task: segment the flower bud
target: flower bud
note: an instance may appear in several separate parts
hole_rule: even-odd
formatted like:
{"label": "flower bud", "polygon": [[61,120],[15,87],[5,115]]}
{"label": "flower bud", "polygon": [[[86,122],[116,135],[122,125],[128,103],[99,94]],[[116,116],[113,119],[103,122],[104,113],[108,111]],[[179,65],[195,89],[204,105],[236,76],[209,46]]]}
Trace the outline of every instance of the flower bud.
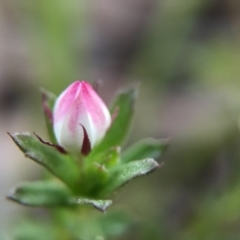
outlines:
{"label": "flower bud", "polygon": [[104,136],[111,123],[111,117],[108,109],[102,100],[95,91],[90,84],[84,81],[74,81],[57,99],[54,108],[53,113],[53,117],[54,131],[58,144],[68,151],[71,152],[81,152],[87,154],[84,149],[86,144],[89,145],[90,149],[101,140]]}

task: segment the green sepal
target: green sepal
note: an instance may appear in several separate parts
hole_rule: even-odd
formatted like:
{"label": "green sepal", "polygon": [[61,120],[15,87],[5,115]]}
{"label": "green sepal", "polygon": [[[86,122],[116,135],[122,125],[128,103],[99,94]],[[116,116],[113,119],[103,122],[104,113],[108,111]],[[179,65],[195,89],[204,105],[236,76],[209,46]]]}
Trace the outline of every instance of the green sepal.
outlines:
{"label": "green sepal", "polygon": [[124,185],[134,178],[145,175],[151,172],[157,168],[159,167],[159,165],[155,160],[150,158],[146,158],[146,159],[134,161],[120,165],[114,169],[111,170],[110,175],[111,173],[108,183],[107,183],[105,188],[102,193],[110,193],[120,187]]}
{"label": "green sepal", "polygon": [[121,148],[119,147],[113,147],[109,149],[104,153],[104,156],[102,156],[100,162],[107,168],[111,168],[115,166],[120,163],[120,156]]}
{"label": "green sepal", "polygon": [[93,155],[89,157],[87,156],[84,161],[85,161],[85,166],[86,168],[93,163],[96,163],[101,164],[107,167],[107,168],[112,167],[116,165],[120,162],[120,156],[121,148],[117,146],[118,147],[112,147],[103,152],[101,152],[93,156]]}
{"label": "green sepal", "polygon": [[131,124],[134,111],[137,93],[137,87],[135,86],[124,90],[120,92],[119,93],[110,110],[111,114],[113,118],[113,121],[105,136],[101,142],[95,147],[93,149],[89,157],[90,158],[97,154],[101,152],[103,152],[112,147],[119,146],[121,145],[128,133]]}
{"label": "green sepal", "polygon": [[121,161],[124,162],[128,162],[133,161],[139,159],[151,158],[158,159],[167,148],[169,140],[168,139],[164,140],[161,140],[149,138],[148,139],[144,139],[137,142],[128,148],[124,151],[121,157]]}
{"label": "green sepal", "polygon": [[61,153],[55,148],[42,143],[36,137],[31,135],[32,134],[25,132],[27,133],[19,133],[9,134],[13,140],[18,146],[25,156],[33,160],[43,166],[47,169],[54,175],[60,179],[64,182],[71,188],[76,188],[79,180],[80,174],[79,166],[71,157],[71,155]]}
{"label": "green sepal", "polygon": [[13,189],[11,193],[6,197],[9,199],[17,202],[24,205],[30,206],[34,206],[51,207],[63,206],[70,205],[70,200],[72,196],[71,192],[62,183],[55,181],[37,181],[35,182],[26,182],[21,184]]}
{"label": "green sepal", "polygon": [[53,121],[52,123],[53,118],[52,113],[53,115],[53,108],[57,97],[56,96],[56,95],[42,88],[41,87],[42,99],[42,104],[44,116],[48,133],[50,140],[53,143],[57,143],[54,132],[53,127]]}
{"label": "green sepal", "polygon": [[101,196],[101,191],[104,187],[108,181],[109,177],[109,169],[110,169],[114,167],[118,164],[120,163],[120,147],[113,147],[104,152],[97,155],[89,161],[89,159],[84,159],[84,165],[81,182],[80,189],[80,193],[86,196],[90,196],[95,198]]}
{"label": "green sepal", "polygon": [[109,172],[107,168],[102,164],[95,162],[93,163],[88,165],[83,171],[81,175],[81,180],[79,186],[79,194],[83,196],[86,196],[92,198],[97,198],[101,197],[100,193],[102,189],[105,185],[109,178]]}

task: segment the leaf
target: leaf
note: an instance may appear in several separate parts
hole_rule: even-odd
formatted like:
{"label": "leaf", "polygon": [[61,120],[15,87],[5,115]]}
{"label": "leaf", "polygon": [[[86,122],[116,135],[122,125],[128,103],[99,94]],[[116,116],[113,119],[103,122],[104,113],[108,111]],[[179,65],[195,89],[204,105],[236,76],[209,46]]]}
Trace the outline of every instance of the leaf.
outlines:
{"label": "leaf", "polygon": [[89,159],[93,157],[93,156],[110,148],[113,147],[119,146],[124,140],[127,134],[131,124],[135,106],[135,101],[137,93],[137,89],[136,87],[132,87],[128,89],[120,92],[117,97],[110,111],[112,115],[116,115],[116,116],[102,141],[94,148],[89,156]]}
{"label": "leaf", "polygon": [[67,187],[60,182],[56,181],[37,181],[35,182],[26,182],[21,184],[13,189],[11,193],[6,197],[9,199],[24,205],[36,207],[47,207],[68,206],[91,205],[97,209],[104,212],[113,202],[110,200],[89,199],[80,197],[76,197],[69,191]]}
{"label": "leaf", "polygon": [[72,204],[83,205],[89,204],[96,208],[97,209],[103,212],[105,212],[110,205],[112,204],[112,200],[98,200],[83,198],[74,198],[76,199],[72,199],[71,202]]}
{"label": "leaf", "polygon": [[48,207],[55,206],[70,205],[69,200],[71,196],[71,194],[69,190],[62,184],[58,182],[54,181],[39,181],[35,182],[26,182],[21,184],[12,190],[12,191],[9,196],[6,197],[11,200],[12,200],[24,205],[31,206],[43,206]]}
{"label": "leaf", "polygon": [[80,175],[79,167],[76,162],[72,159],[70,155],[62,154],[56,150],[56,149],[41,142],[34,136],[29,133],[16,133],[12,134],[9,134],[10,136],[20,149],[25,155],[27,157],[33,160],[46,168],[53,174],[60,179],[65,182],[68,186],[76,188]]}
{"label": "leaf", "polygon": [[57,97],[52,93],[42,88],[41,90],[42,96],[42,103],[44,115],[45,120],[49,136],[50,139],[52,143],[57,143],[53,129],[53,116],[52,114],[54,105]]}
{"label": "leaf", "polygon": [[152,158],[156,159],[159,158],[166,149],[168,145],[169,140],[160,140],[154,139],[148,138],[150,139],[144,139],[139,141],[124,151],[121,157],[121,161],[124,162],[128,162],[139,159]]}
{"label": "leaf", "polygon": [[106,195],[106,193],[110,193],[116,189],[127,183],[131,180],[137,177],[145,175],[151,172],[156,169],[159,165],[155,160],[150,158],[145,159],[131,162],[119,165],[118,167],[112,170],[110,179],[109,179],[108,183],[103,191]]}

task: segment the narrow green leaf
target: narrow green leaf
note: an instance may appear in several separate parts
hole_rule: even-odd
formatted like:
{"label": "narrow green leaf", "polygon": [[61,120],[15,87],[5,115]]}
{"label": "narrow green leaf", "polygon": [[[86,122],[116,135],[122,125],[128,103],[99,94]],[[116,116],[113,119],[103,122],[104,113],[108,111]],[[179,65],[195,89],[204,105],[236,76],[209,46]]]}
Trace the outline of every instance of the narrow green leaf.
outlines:
{"label": "narrow green leaf", "polygon": [[144,139],[137,142],[133,145],[124,151],[121,157],[121,161],[124,162],[128,162],[139,159],[151,158],[158,159],[166,149],[168,145],[168,140],[160,140],[154,139],[148,138],[150,139]]}
{"label": "narrow green leaf", "polygon": [[90,205],[103,212],[112,204],[112,200],[89,199],[80,197],[76,197],[69,191],[67,187],[60,182],[56,181],[38,181],[34,182],[26,182],[21,184],[13,189],[12,192],[6,198],[24,205],[38,207],[48,207],[67,206]]}
{"label": "narrow green leaf", "polygon": [[137,177],[148,174],[149,173],[158,167],[159,167],[159,165],[155,160],[150,158],[145,159],[131,162],[124,164],[119,165],[118,167],[112,170],[110,179],[109,179],[108,183],[103,191],[105,193],[110,193],[116,189],[127,183],[131,180]]}
{"label": "narrow green leaf", "polygon": [[24,205],[31,206],[43,206],[47,207],[56,206],[68,205],[70,204],[69,200],[71,196],[71,194],[69,190],[64,185],[59,182],[53,181],[38,181],[36,182],[29,182],[23,183],[12,190],[12,191],[9,196],[6,197],[11,200],[12,200]]}
{"label": "narrow green leaf", "polygon": [[52,147],[42,143],[36,137],[31,135],[32,134],[25,132],[27,133],[19,133],[9,134],[13,140],[18,146],[25,156],[33,160],[41,165],[45,167],[53,174],[60,179],[65,182],[68,186],[73,187],[77,184],[80,176],[80,172],[79,167],[76,162],[72,159],[70,155],[62,154]]}
{"label": "narrow green leaf", "polygon": [[41,90],[42,96],[42,103],[44,116],[48,132],[49,136],[50,139],[52,143],[57,143],[53,129],[53,125],[52,121],[53,119],[52,114],[54,105],[57,97],[52,93],[42,88]]}
{"label": "narrow green leaf", "polygon": [[114,118],[112,124],[106,134],[104,138],[93,150],[89,156],[89,158],[112,147],[119,146],[121,145],[125,138],[129,130],[131,124],[135,106],[135,102],[137,93],[137,89],[136,87],[132,87],[130,88],[120,92],[117,97],[112,107],[111,108],[111,113],[113,117]]}
{"label": "narrow green leaf", "polygon": [[73,204],[82,205],[91,205],[97,209],[103,212],[105,212],[110,205],[112,204],[112,200],[98,200],[83,198],[75,198],[71,200],[72,205]]}

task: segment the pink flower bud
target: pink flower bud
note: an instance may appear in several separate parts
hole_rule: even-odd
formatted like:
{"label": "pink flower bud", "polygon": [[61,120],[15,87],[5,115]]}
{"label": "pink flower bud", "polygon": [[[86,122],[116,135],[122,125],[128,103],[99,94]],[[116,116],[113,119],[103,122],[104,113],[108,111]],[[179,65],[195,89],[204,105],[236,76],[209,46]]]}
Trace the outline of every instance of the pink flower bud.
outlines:
{"label": "pink flower bud", "polygon": [[53,114],[54,132],[59,145],[65,149],[70,152],[80,152],[84,153],[84,143],[86,146],[86,139],[90,144],[90,148],[93,148],[104,136],[111,123],[111,117],[108,109],[102,100],[95,91],[90,84],[84,81],[76,81],[70,85],[57,99],[54,107]]}

